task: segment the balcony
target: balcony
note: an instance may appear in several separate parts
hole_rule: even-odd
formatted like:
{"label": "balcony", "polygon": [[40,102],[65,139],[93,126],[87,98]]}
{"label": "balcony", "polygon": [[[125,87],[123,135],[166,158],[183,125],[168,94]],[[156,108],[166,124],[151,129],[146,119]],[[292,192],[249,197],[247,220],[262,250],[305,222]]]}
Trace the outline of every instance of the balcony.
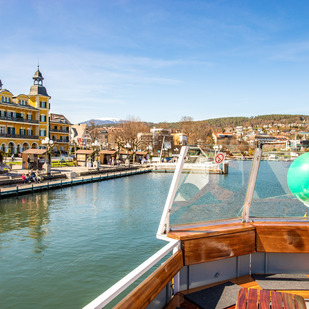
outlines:
{"label": "balcony", "polygon": [[51,139],[55,142],[60,143],[69,143],[69,140],[53,139]]}
{"label": "balcony", "polygon": [[50,132],[54,132],[61,133],[69,134],[69,130],[54,129],[50,128]]}
{"label": "balcony", "polygon": [[24,122],[37,124],[40,122],[37,120],[27,119],[14,117],[0,116],[0,120],[3,120],[17,122]]}
{"label": "balcony", "polygon": [[0,137],[9,138],[15,138],[30,139],[39,139],[39,136],[33,135],[28,135],[12,134],[0,133]]}

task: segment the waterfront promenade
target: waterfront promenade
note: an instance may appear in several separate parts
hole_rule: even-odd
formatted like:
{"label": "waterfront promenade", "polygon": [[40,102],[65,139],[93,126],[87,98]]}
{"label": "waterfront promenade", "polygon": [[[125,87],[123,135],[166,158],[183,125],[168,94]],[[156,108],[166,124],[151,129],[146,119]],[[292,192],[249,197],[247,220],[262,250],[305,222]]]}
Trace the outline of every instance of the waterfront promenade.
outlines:
{"label": "waterfront promenade", "polygon": [[111,165],[102,166],[98,169],[96,168],[64,166],[56,167],[51,169],[51,174],[49,177],[44,171],[40,173],[44,179],[38,183],[33,182],[29,183],[23,183],[21,176],[23,174],[27,174],[30,170],[22,170],[20,165],[13,165],[11,171],[0,175],[0,198],[2,198],[51,189],[59,188],[93,182],[134,175],[138,174],[151,172],[151,168],[146,165],[132,165],[129,167],[124,165],[116,166],[109,166]]}

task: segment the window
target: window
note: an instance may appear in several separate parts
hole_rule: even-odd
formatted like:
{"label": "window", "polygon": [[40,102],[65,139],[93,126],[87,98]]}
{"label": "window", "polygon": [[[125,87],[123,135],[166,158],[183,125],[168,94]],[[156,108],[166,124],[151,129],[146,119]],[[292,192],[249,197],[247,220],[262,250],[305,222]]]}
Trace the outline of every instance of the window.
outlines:
{"label": "window", "polygon": [[25,129],[20,129],[20,135],[25,135]]}
{"label": "window", "polygon": [[27,135],[32,136],[33,135],[33,131],[31,129],[27,129]]}
{"label": "window", "polygon": [[40,101],[40,108],[46,108],[47,104],[45,101]]}
{"label": "window", "polygon": [[32,114],[27,114],[27,118],[28,120],[32,120]]}
{"label": "window", "polygon": [[40,136],[46,136],[46,130],[42,129],[40,129]]}
{"label": "window", "polygon": [[41,115],[40,118],[41,123],[42,122],[46,122],[46,115]]}
{"label": "window", "polygon": [[22,99],[19,99],[19,104],[24,106],[27,105],[27,101]]}
{"label": "window", "polygon": [[5,126],[0,126],[0,134],[5,134]]}
{"label": "window", "polygon": [[15,128],[13,127],[7,127],[7,134],[11,135],[15,135]]}

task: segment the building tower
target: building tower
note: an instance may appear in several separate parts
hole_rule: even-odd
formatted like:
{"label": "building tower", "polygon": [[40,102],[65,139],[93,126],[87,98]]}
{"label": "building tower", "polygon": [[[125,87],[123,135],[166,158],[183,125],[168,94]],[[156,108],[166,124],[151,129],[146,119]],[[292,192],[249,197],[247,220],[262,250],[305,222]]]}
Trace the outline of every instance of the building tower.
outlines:
{"label": "building tower", "polygon": [[30,89],[29,98],[29,104],[35,108],[39,109],[38,117],[39,125],[37,128],[38,131],[35,133],[39,136],[40,142],[44,139],[49,136],[49,116],[50,106],[49,101],[51,97],[48,94],[46,89],[43,85],[43,81],[44,79],[42,73],[40,72],[39,66],[33,77],[33,84]]}

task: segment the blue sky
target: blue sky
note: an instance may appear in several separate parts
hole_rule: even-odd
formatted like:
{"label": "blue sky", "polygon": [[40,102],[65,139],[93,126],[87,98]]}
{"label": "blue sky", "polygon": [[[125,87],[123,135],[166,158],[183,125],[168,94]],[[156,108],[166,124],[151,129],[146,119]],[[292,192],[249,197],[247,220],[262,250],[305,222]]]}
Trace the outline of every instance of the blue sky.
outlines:
{"label": "blue sky", "polygon": [[38,60],[44,79],[44,84],[51,98],[51,112],[65,114],[73,124],[93,118],[104,118],[108,117],[126,119],[133,116],[149,122],[179,121],[182,116],[191,116],[195,120],[234,116],[252,116],[277,113],[284,114],[309,114],[309,1],[238,0],[233,1],[179,0],[90,0],[86,1],[72,0],[37,1],[33,0],[0,0],[1,39],[0,58],[0,78],[6,88],[16,95],[22,93],[28,94],[33,81],[32,77],[37,68]]}

